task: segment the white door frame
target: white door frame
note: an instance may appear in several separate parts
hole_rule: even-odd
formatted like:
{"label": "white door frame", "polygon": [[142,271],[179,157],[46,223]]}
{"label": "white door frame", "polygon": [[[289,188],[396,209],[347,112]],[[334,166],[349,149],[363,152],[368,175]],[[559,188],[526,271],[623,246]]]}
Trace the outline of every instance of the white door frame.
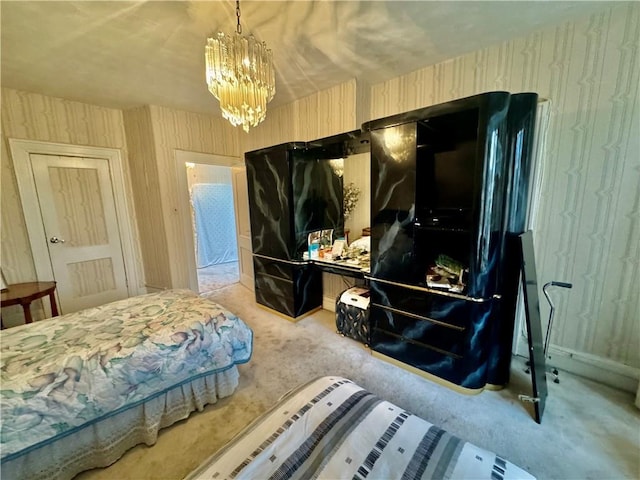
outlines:
{"label": "white door frame", "polygon": [[[9,139],[9,143],[20,196],[37,278],[40,282],[54,280],[54,275],[50,259],[46,236],[41,215],[30,158],[31,154],[38,154],[83,157],[106,159],[109,165],[118,223],[120,230],[122,249],[129,297],[140,294],[135,255],[132,219],[130,218],[124,180],[123,167],[120,151],[116,149],[55,143],[30,140]],[[47,315],[52,315],[47,302],[43,302]]]}
{"label": "white door frame", "polygon": [[[183,260],[187,268],[189,280],[189,288],[195,292],[199,293],[193,225],[191,219],[190,199],[188,186],[188,182],[185,163],[191,162],[192,163],[231,167],[244,165],[243,161],[239,157],[235,157],[181,150],[175,149],[175,176],[177,184],[179,217],[182,225],[185,246]],[[234,195],[234,207],[236,202]]]}

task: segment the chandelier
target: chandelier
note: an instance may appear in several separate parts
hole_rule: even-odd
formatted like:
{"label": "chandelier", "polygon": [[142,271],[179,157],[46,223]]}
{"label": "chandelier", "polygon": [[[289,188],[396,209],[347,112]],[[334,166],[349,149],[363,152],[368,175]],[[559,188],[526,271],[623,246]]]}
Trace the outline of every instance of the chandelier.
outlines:
{"label": "chandelier", "polygon": [[219,100],[223,116],[235,126],[242,125],[243,131],[248,132],[250,127],[255,127],[266,118],[267,103],[272,100],[275,93],[275,76],[272,59],[272,51],[268,49],[265,42],[258,42],[253,35],[243,36],[240,21],[240,9],[239,0],[236,3],[237,30],[235,34],[229,35],[220,32],[214,37],[208,37],[205,53],[206,69],[206,81],[210,92]]}

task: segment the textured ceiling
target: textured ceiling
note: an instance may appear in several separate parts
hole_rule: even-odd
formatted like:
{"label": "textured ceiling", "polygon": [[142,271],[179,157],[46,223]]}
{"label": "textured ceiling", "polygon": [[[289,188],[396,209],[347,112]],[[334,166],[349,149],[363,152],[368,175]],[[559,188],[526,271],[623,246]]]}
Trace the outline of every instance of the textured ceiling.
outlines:
{"label": "textured ceiling", "polygon": [[[230,33],[236,30],[235,1],[151,1],[145,2],[95,1],[43,2],[2,0],[0,4],[1,26],[1,86],[117,108],[128,108],[146,104],[160,105],[199,113],[219,113],[217,101],[208,93],[204,80],[204,46],[207,36],[220,30]],[[271,105],[284,104],[355,77],[373,84],[447,59],[607,8],[611,2],[507,1],[490,2],[482,1],[241,1],[243,34],[252,33],[273,50],[276,73],[276,95]]]}

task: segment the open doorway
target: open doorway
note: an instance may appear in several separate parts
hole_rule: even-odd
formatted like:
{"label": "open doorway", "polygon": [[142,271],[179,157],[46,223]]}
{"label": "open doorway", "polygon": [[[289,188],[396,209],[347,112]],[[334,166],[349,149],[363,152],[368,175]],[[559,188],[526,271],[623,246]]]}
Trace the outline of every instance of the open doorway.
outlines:
{"label": "open doorway", "polygon": [[238,282],[240,278],[237,235],[231,167],[187,162],[185,164],[189,195],[199,294],[205,294]]}

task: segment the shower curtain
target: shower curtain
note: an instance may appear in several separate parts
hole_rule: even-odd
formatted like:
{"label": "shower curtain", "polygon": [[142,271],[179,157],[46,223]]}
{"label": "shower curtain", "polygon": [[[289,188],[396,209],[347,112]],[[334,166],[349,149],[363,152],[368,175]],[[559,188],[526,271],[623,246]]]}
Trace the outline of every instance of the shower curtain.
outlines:
{"label": "shower curtain", "polygon": [[235,219],[233,201],[232,186],[228,184],[193,184],[191,191],[191,198],[194,216],[194,228],[195,226],[197,267],[201,268],[216,264],[238,261]]}

